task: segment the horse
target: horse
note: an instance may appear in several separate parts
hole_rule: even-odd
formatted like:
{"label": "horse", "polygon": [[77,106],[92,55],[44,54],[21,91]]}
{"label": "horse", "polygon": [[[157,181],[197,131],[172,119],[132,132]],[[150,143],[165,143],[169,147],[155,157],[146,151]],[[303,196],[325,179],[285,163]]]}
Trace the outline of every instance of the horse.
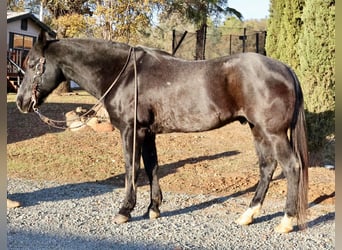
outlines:
{"label": "horse", "polygon": [[131,218],[131,213],[136,204],[137,194],[136,183],[140,166],[141,156],[150,186],[150,202],[146,214],[151,220],[160,217],[160,207],[162,200],[162,192],[159,184],[156,134],[179,132],[187,133],[213,130],[235,121],[249,125],[253,136],[260,170],[260,178],[253,197],[248,207],[235,222],[241,225],[249,225],[259,213],[277,165],[281,165],[287,184],[287,190],[284,214],[280,222],[275,228],[275,232],[286,233],[294,230],[295,222],[301,229],[306,227],[308,182],[308,160],[307,137],[303,93],[298,79],[294,71],[284,63],[266,56],[251,52],[225,56],[208,60],[191,61],[178,58],[162,50],[91,38],[81,39],[69,38],[49,40],[43,31],[26,57],[26,74],[17,92],[16,103],[18,108],[23,114],[37,110],[47,97],[62,81],[69,80],[76,82],[86,91],[101,101],[109,115],[110,121],[120,132],[125,163],[125,194],[120,208],[113,220],[116,224],[127,223]]}

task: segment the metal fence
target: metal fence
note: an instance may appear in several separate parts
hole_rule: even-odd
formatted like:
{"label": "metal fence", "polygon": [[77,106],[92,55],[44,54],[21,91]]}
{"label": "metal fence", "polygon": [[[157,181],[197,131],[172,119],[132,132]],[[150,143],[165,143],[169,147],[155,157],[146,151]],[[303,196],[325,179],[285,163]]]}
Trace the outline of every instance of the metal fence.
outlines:
{"label": "metal fence", "polygon": [[[209,59],[218,57],[226,55],[230,55],[238,53],[250,52],[254,52],[266,55],[265,47],[266,37],[266,31],[255,31],[244,28],[241,32],[241,34],[237,34],[207,33],[205,40],[205,59]],[[186,32],[180,32],[173,30],[173,51],[175,51],[174,55],[178,57],[191,60],[195,60],[196,40],[196,33]]]}

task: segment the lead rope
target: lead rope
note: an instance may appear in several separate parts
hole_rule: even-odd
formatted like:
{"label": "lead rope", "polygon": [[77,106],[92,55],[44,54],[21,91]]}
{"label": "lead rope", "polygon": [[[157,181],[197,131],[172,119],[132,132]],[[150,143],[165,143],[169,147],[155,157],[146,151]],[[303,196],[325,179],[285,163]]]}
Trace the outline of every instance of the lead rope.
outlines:
{"label": "lead rope", "polygon": [[[80,118],[87,116],[92,110],[96,110],[93,114],[94,117],[98,111],[100,107],[100,104],[117,82],[127,67],[130,59],[131,57],[131,53],[134,52],[134,48],[132,47],[131,46],[125,64],[111,85],[101,97],[93,106],[93,107],[79,117]],[[60,129],[67,129],[68,127],[69,126],[58,125],[58,123],[66,123],[66,121],[58,120],[54,120],[43,115],[36,106],[37,102],[36,99],[36,95],[35,91],[36,91],[37,84],[36,84],[33,89],[33,93],[32,97],[33,101],[33,109],[34,111],[39,117],[43,122],[52,127]],[[72,128],[78,128],[82,126],[87,124],[87,122],[91,119],[87,120],[81,124]],[[134,66],[136,67],[135,60],[134,62]],[[94,109],[97,108],[97,110]]]}
{"label": "lead rope", "polygon": [[133,186],[133,190],[136,191],[135,169],[135,162],[136,146],[137,120],[137,109],[138,103],[137,105],[138,99],[138,93],[137,74],[136,57],[135,52],[133,47],[133,52],[134,76],[134,112],[133,137],[133,147],[132,172]]}

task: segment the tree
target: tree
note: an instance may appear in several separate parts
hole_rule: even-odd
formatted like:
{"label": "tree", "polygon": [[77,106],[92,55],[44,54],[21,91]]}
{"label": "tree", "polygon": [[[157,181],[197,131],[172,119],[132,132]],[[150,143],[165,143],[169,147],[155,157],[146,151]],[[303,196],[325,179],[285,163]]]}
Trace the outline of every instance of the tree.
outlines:
{"label": "tree", "polygon": [[280,59],[280,50],[279,43],[280,41],[279,34],[281,26],[282,18],[285,7],[285,2],[280,0],[270,0],[270,4],[269,17],[267,25],[267,31],[266,48],[266,52],[268,56],[278,59]]}
{"label": "tree", "polygon": [[268,20],[267,32],[266,49],[267,55],[271,57],[276,58],[280,60],[289,65],[297,71],[299,67],[299,55],[296,47],[298,43],[299,35],[301,34],[302,24],[302,14],[305,0],[271,0],[270,11],[270,16]]}
{"label": "tree", "polygon": [[[186,18],[179,13],[175,12],[168,16],[165,12],[162,12],[157,15],[158,19],[155,24],[145,28],[143,34],[139,38],[142,43],[146,46],[158,48],[168,51],[172,54],[172,44],[173,34],[171,31],[176,30],[176,37],[178,34],[180,38],[187,30],[186,41],[190,37],[192,37],[191,33],[195,33],[194,26]],[[193,59],[193,51],[186,51],[192,55],[188,57]]]}
{"label": "tree", "polygon": [[114,40],[129,43],[137,43],[139,40],[139,33],[143,33],[146,28],[150,26],[151,21],[154,8],[163,3],[163,1],[153,0],[103,0],[98,0],[96,6],[94,13],[97,19],[94,31],[95,36],[110,40]]}
{"label": "tree", "polygon": [[188,20],[189,20],[197,26],[198,30],[197,30],[196,53],[196,59],[198,60],[205,59],[204,54],[206,31],[209,16],[213,16],[217,22],[224,15],[232,15],[238,17],[240,20],[242,17],[241,13],[234,9],[229,7],[227,1],[221,0],[166,0],[166,9],[167,13],[178,12],[182,15],[186,16]]}
{"label": "tree", "polygon": [[326,163],[334,164],[334,146],[335,134],[334,135],[335,86],[335,0],[289,0],[271,0],[271,6],[267,40],[267,52],[269,56],[280,59],[294,68],[301,82],[304,96],[309,143],[309,147],[311,164],[320,165]]}
{"label": "tree", "polygon": [[335,0],[307,0],[302,16],[303,22],[303,28],[299,40],[298,46],[296,47],[300,55],[300,68],[299,72],[301,81],[304,86],[304,94],[307,113],[308,134],[310,139],[309,145],[312,150],[312,155],[316,155],[317,161],[323,161],[330,164],[334,163],[333,150],[330,148],[334,141],[335,121],[335,24]]}
{"label": "tree", "polygon": [[7,10],[16,11],[24,11],[25,9],[25,0],[7,0]]}
{"label": "tree", "polygon": [[93,1],[85,0],[62,1],[60,0],[41,0],[43,4],[44,7],[48,9],[55,19],[57,19],[61,16],[73,14],[77,13],[78,14],[87,14],[91,15],[92,13],[90,6]]}
{"label": "tree", "polygon": [[90,18],[87,18],[87,17],[77,13],[73,14],[68,14],[61,16],[57,19],[53,19],[51,23],[52,25],[53,26],[57,28],[57,32],[59,37],[64,38],[76,38],[87,37],[87,30],[88,24],[92,23]]}
{"label": "tree", "polygon": [[285,6],[281,20],[281,27],[279,33],[278,48],[281,48],[279,54],[279,59],[289,65],[295,70],[297,71],[299,67],[299,56],[298,51],[296,47],[298,43],[299,35],[301,34],[302,24],[303,23],[302,19],[302,15],[304,4],[304,0],[284,0]]}

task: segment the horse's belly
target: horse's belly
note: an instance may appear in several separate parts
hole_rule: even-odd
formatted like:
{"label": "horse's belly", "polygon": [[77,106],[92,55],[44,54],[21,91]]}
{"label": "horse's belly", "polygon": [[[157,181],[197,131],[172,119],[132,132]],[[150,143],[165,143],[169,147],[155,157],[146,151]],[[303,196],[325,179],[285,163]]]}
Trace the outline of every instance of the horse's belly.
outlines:
{"label": "horse's belly", "polygon": [[209,113],[211,114],[203,113],[198,113],[187,112],[183,113],[169,113],[168,115],[164,114],[163,116],[157,116],[151,128],[157,133],[183,132],[195,132],[206,131],[214,129],[222,126],[228,123],[228,119],[222,117],[221,113]]}

